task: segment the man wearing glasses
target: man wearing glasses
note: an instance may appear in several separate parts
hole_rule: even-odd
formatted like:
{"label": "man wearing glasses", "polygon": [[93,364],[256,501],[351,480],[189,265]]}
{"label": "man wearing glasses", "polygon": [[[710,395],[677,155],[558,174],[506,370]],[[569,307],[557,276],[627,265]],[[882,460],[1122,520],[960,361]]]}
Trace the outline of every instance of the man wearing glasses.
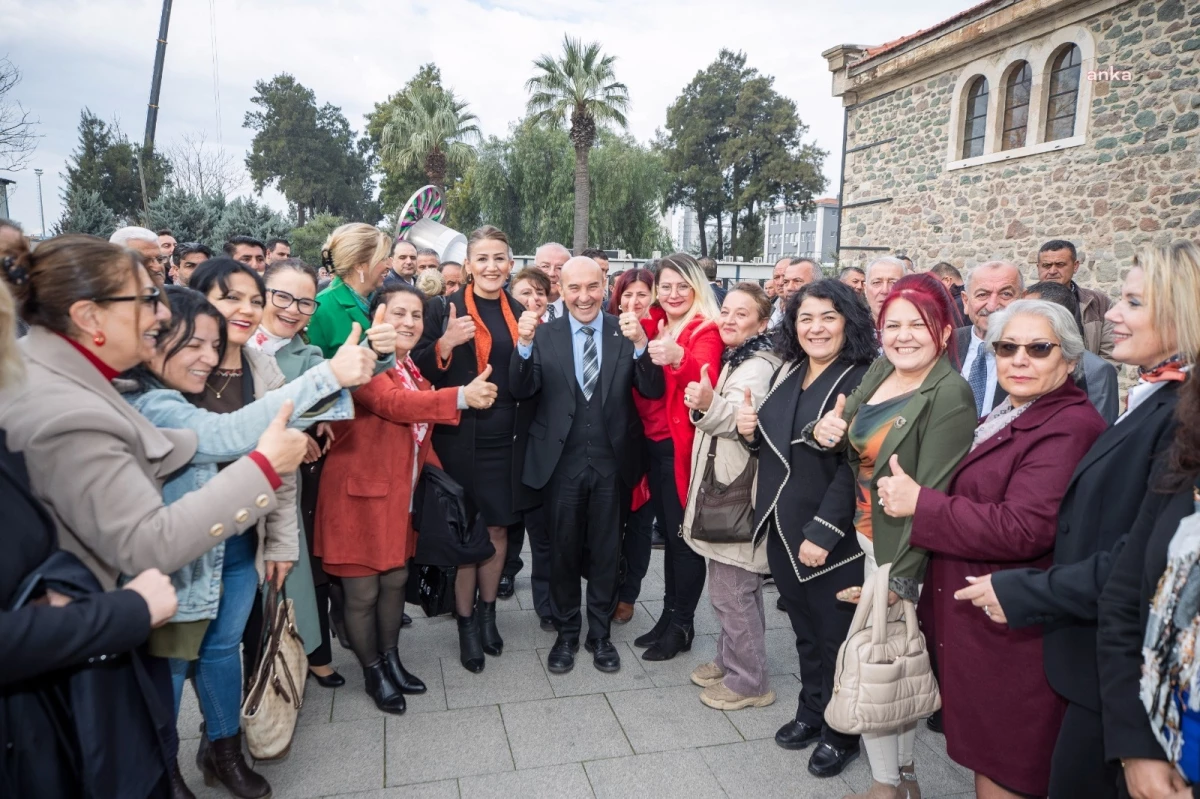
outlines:
{"label": "man wearing glasses", "polygon": [[168,257],[162,254],[157,233],[144,227],[128,226],[116,230],[109,239],[110,243],[129,248],[138,253],[151,276],[157,285],[161,287],[165,282]]}

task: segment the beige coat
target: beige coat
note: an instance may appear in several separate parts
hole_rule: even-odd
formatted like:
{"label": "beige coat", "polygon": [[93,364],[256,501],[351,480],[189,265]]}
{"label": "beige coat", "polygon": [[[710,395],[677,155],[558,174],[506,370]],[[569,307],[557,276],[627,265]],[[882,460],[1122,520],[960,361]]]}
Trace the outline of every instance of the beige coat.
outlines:
{"label": "beige coat", "polygon": [[33,490],[55,519],[61,547],[79,556],[106,588],[114,588],[119,574],[135,575],[151,567],[171,574],[230,536],[245,531],[279,507],[264,472],[247,456],[236,461],[201,489],[166,507],[160,491],[165,478],[189,462],[196,448],[196,435],[190,431],[157,429],[141,416],[67,340],[36,326],[20,343],[27,370],[26,381],[0,392],[0,428],[6,429],[9,448],[24,454]]}
{"label": "beige coat", "polygon": [[749,452],[738,439],[736,427],[736,413],[743,402],[745,389],[750,388],[755,407],[761,404],[768,390],[772,376],[782,363],[774,353],[762,351],[754,354],[731,373],[728,365],[724,365],[714,388],[714,395],[708,411],[702,414],[692,410],[692,418],[697,432],[693,443],[691,472],[681,534],[689,546],[699,554],[725,564],[762,574],[769,573],[765,545],[756,547],[752,544],[717,544],[692,540],[691,533],[697,496],[712,438],[716,437],[718,441],[714,463],[714,478],[725,485],[743,472],[749,459]]}

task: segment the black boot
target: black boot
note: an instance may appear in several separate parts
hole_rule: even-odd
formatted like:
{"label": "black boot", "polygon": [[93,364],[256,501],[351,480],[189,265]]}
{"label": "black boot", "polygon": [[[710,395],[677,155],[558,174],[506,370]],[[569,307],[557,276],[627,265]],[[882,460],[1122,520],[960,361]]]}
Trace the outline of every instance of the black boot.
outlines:
{"label": "black boot", "polygon": [[371,696],[380,710],[387,713],[398,714],[404,713],[406,709],[406,702],[402,693],[389,676],[385,661],[381,659],[372,665],[363,667],[366,693]]}
{"label": "black boot", "polygon": [[180,771],[177,758],[171,762],[171,769],[169,775],[171,795],[171,799],[196,799],[195,795],[189,788],[184,780]]}
{"label": "black boot", "polygon": [[690,650],[694,636],[694,629],[692,625],[685,627],[672,621],[664,634],[643,653],[642,659],[648,661],[661,661],[673,659],[679,652]]}
{"label": "black boot", "polygon": [[653,628],[648,632],[636,638],[633,642],[635,646],[643,648],[651,646],[665,633],[671,622],[673,617],[673,608],[664,604],[664,608]]}
{"label": "black boot", "polygon": [[271,794],[270,784],[262,776],[250,769],[242,753],[241,731],[232,736],[210,741],[203,753],[202,770],[205,784],[211,788],[220,783],[234,796],[240,799],[261,799]]}
{"label": "black boot", "polygon": [[485,668],[485,659],[481,641],[478,614],[473,612],[470,616],[457,618],[460,650],[460,661],[464,668],[474,673],[480,673]]}
{"label": "black boot", "polygon": [[476,606],[475,612],[478,618],[482,648],[485,653],[492,656],[498,656],[502,654],[504,642],[496,626],[496,602],[484,602],[480,600]]}
{"label": "black boot", "polygon": [[416,695],[423,694],[427,691],[426,685],[418,678],[407,671],[403,666],[399,658],[397,648],[392,648],[381,655],[387,672],[392,681],[398,688],[402,694]]}

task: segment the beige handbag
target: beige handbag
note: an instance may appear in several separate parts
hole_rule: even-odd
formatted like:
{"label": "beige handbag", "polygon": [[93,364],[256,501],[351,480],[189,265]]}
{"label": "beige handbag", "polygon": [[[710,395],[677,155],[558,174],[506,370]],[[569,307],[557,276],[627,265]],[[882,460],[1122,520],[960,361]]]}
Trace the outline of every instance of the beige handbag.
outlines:
{"label": "beige handbag", "polygon": [[254,678],[241,708],[241,724],[250,753],[257,760],[278,758],[286,755],[290,747],[304,693],[307,662],[303,641],[296,628],[293,603],[284,592],[277,592],[272,585],[267,590],[264,617],[267,626],[257,662]]}
{"label": "beige handbag", "polygon": [[923,634],[919,631],[914,603],[902,598],[892,610],[887,606],[890,563],[880,567],[871,580],[866,582],[846,640],[840,647],[832,694],[825,712],[826,723],[840,732],[850,734],[893,731],[929,715],[941,708],[940,693],[931,666]]}

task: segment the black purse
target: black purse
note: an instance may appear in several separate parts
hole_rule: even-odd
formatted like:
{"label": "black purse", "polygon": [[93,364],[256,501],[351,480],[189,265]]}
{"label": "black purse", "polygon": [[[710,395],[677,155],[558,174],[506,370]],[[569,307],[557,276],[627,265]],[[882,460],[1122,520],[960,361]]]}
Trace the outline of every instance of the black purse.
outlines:
{"label": "black purse", "polygon": [[757,455],[751,455],[744,470],[727,485],[721,485],[715,478],[715,458],[718,439],[712,436],[703,474],[696,494],[696,504],[690,536],[695,540],[715,544],[738,543],[750,543],[753,539],[753,520],[752,491],[757,469]]}

